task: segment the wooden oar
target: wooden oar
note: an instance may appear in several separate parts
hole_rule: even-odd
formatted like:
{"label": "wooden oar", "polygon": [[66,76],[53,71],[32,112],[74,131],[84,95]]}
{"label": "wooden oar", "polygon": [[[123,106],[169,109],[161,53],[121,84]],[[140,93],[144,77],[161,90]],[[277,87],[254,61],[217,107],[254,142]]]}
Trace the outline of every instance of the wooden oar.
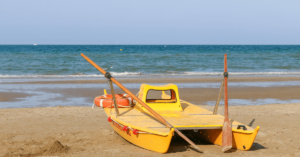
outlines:
{"label": "wooden oar", "polygon": [[222,151],[225,152],[231,149],[232,147],[232,131],[231,124],[228,117],[228,94],[227,90],[228,86],[228,80],[227,82],[228,77],[227,66],[227,54],[225,54],[224,57],[224,111],[225,109],[224,117],[225,115],[222,131]]}
{"label": "wooden oar", "polygon": [[[170,128],[174,128],[174,131],[185,140],[200,152],[202,152],[202,150],[198,147],[190,140],[177,129],[175,128],[162,117],[146,104],[136,96],[132,93],[120,83],[115,79],[116,78],[111,77],[111,81],[115,83],[118,86],[125,92],[129,95],[146,109],[159,120],[167,127]],[[84,58],[98,70],[103,74],[105,75],[106,73],[106,71],[105,71],[95,63],[82,53],[81,56]]]}

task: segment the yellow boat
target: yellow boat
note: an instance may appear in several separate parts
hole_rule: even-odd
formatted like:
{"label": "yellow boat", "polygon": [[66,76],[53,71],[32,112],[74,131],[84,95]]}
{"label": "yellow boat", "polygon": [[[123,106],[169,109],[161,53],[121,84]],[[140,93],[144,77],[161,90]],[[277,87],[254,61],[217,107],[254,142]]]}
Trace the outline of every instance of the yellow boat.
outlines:
{"label": "yellow boat", "polygon": [[[229,150],[233,147],[242,150],[249,150],[253,143],[260,127],[254,129],[235,121],[230,122],[228,116],[228,106],[227,81],[228,77],[227,66],[227,55],[224,53],[224,80],[221,86],[221,92],[224,84],[224,102],[225,117],[214,114],[207,110],[180,99],[177,86],[173,84],[169,84],[160,86],[153,86],[145,84],[141,85],[138,97],[133,94],[108,73],[83,54],[80,55],[84,58],[103,74],[108,79],[112,94],[111,96],[114,102],[113,105],[105,104],[106,108],[104,108],[111,126],[117,133],[130,142],[136,145],[146,149],[162,153],[166,153],[169,148],[171,140],[175,132],[200,152],[203,151],[178,130],[185,130],[193,132],[194,136],[198,137],[207,141],[218,145],[222,145],[222,151],[225,152]],[[113,82],[123,90],[127,94],[122,94],[122,99],[128,98],[128,95],[136,101],[133,105],[121,104],[120,108],[114,92],[112,82]],[[100,103],[95,105],[103,107],[103,101],[107,102],[108,95],[104,95],[95,99]],[[112,110],[111,106],[115,106],[114,110]],[[217,103],[218,105],[220,94]]]}
{"label": "yellow boat", "polygon": [[[131,143],[143,148],[161,153],[165,153],[168,151],[172,137],[174,136],[174,128],[178,129],[179,130],[190,130],[194,136],[217,145],[222,145],[222,130],[224,119],[223,115],[213,115],[213,112],[202,108],[180,99],[178,91],[178,87],[174,84],[170,84],[158,86],[154,86],[146,84],[142,84],[137,98],[139,98],[171,124],[173,128],[168,128],[164,125],[153,115],[139,103],[135,102],[134,106],[126,108],[119,108],[119,116],[116,116],[116,112],[111,108],[105,108],[104,110],[108,117],[111,126],[118,134]],[[248,150],[251,148],[259,129],[259,125],[255,129],[235,121],[232,121],[232,147],[241,150]]]}

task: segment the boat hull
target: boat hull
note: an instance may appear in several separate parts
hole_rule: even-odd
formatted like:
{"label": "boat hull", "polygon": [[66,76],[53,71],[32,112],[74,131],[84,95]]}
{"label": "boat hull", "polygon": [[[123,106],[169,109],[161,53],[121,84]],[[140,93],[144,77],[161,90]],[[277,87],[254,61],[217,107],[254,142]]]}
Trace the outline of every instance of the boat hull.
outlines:
{"label": "boat hull", "polygon": [[149,133],[139,133],[135,135],[131,129],[129,129],[126,131],[124,131],[120,125],[113,121],[111,122],[110,123],[111,127],[121,136],[128,141],[133,144],[142,148],[157,152],[161,153],[165,153],[168,151],[172,137],[174,133],[174,129],[171,129],[168,135],[167,136],[163,136]]}

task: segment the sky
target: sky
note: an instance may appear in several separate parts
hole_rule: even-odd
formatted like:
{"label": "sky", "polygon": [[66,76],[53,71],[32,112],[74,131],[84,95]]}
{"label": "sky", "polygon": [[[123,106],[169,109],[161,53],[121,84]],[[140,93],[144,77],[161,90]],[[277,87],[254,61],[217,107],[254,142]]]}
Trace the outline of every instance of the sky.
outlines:
{"label": "sky", "polygon": [[214,44],[220,45],[235,44],[239,45],[250,44],[300,44],[300,0],[290,0],[284,1],[280,0],[253,0],[249,1],[233,0],[223,1],[225,0],[189,0],[185,1],[173,0],[150,0],[146,1],[142,0],[72,0],[28,0],[24,1],[18,0],[0,1],[0,44],[94,44],[98,45],[103,44],[177,44],[195,44],[199,45]]}

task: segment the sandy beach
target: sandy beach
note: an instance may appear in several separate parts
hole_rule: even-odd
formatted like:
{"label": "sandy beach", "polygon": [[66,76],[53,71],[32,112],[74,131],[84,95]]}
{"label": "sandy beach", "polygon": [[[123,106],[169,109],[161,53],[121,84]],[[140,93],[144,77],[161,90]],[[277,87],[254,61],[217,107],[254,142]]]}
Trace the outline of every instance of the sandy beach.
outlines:
{"label": "sandy beach", "polygon": [[[221,152],[221,147],[204,142],[192,139],[205,153],[200,154],[196,152],[185,142],[179,138],[175,138],[171,143],[169,151],[165,154],[161,154],[143,149],[131,144],[115,133],[107,121],[107,117],[101,108],[96,108],[92,110],[91,105],[95,96],[103,94],[103,88],[79,87],[81,88],[44,88],[38,89],[49,94],[53,93],[63,95],[55,99],[63,102],[75,98],[84,98],[85,104],[78,104],[71,106],[66,106],[55,104],[56,107],[48,107],[42,104],[39,105],[47,107],[14,108],[0,108],[0,156],[10,157],[11,156],[300,156],[300,140],[298,134],[300,131],[299,113],[300,109],[300,103],[256,105],[242,106],[229,106],[229,112],[230,118],[253,127],[260,126],[260,130],[255,141],[250,151],[233,150],[232,152],[225,154]],[[274,99],[283,101],[288,100],[299,99],[300,86],[254,87],[240,87],[229,87],[229,99],[240,99],[252,101],[260,99]],[[188,101],[207,109],[213,110],[213,106],[203,105],[207,102],[216,100],[218,95],[219,88],[180,88],[179,92],[181,99]],[[24,99],[29,98],[35,93],[17,92],[0,92],[0,102],[11,103],[17,103]],[[253,78],[252,81],[248,78],[231,78],[231,82],[262,82],[299,81],[299,77],[289,77],[285,78],[277,77],[267,77],[263,78]],[[188,79],[170,79],[169,82],[178,83],[186,81],[192,83],[198,81],[194,78]],[[31,84],[45,84],[52,86],[55,84],[65,84],[64,80],[57,82],[31,82]],[[220,82],[220,78],[205,78],[197,80],[205,82]],[[132,80],[128,79],[129,83],[138,83],[142,82],[157,83],[156,80]],[[13,85],[21,86],[30,83],[28,82],[22,83],[9,83]],[[137,93],[139,89],[134,88],[130,89],[133,93]],[[89,84],[89,81],[80,81],[80,84]],[[219,109],[219,113],[222,114],[223,110],[222,105]],[[67,84],[79,84],[74,81]],[[116,93],[123,93],[118,88]]]}
{"label": "sandy beach", "polygon": [[[186,142],[179,140],[172,141],[169,151],[165,154],[161,154],[143,149],[131,144],[115,133],[109,125],[107,118],[102,109],[92,110],[91,107],[55,107],[33,108],[11,109],[1,109],[0,112],[1,117],[0,122],[1,127],[0,136],[0,156],[29,156],[41,151],[45,147],[58,140],[64,146],[70,148],[65,152],[57,151],[47,154],[48,151],[41,155],[74,156],[242,156],[300,156],[300,140],[298,134],[300,132],[299,111],[300,113],[299,104],[269,104],[271,105],[251,106],[236,106],[230,107],[230,117],[248,125],[253,121],[252,127],[260,126],[261,128],[253,145],[250,151],[246,151],[234,150],[230,153],[222,154],[220,146],[213,145],[203,142],[199,142],[195,141],[198,146],[204,150],[204,153],[200,154],[194,151]],[[211,110],[213,109],[209,106],[202,106]]]}

